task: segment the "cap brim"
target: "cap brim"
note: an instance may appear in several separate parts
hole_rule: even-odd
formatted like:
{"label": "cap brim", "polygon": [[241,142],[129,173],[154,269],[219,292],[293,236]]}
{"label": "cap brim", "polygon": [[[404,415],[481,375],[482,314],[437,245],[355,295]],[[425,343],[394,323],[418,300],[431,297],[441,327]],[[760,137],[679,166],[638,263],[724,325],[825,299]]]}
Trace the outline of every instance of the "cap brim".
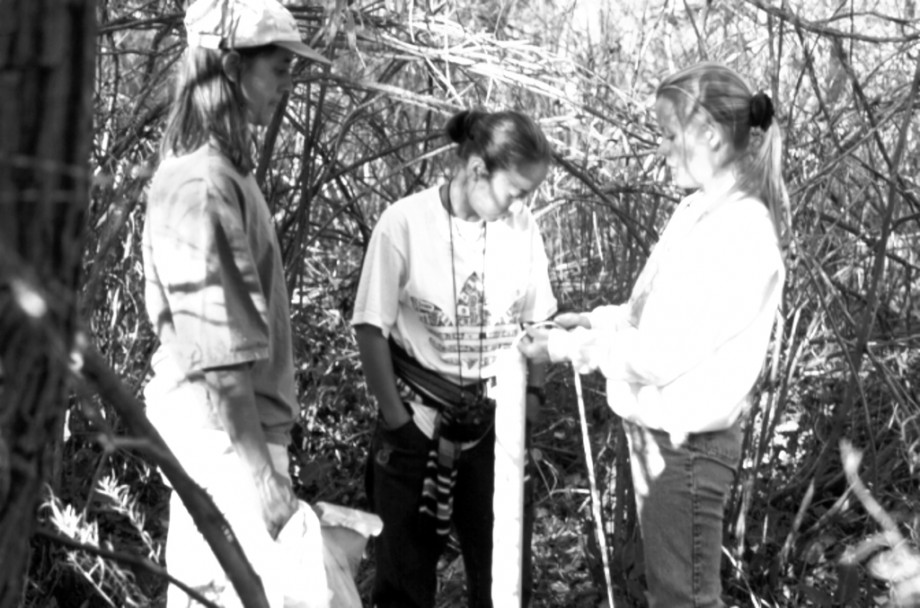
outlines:
{"label": "cap brim", "polygon": [[328,65],[333,64],[330,60],[303,42],[287,41],[276,41],[271,43],[286,49],[298,55],[316,62]]}

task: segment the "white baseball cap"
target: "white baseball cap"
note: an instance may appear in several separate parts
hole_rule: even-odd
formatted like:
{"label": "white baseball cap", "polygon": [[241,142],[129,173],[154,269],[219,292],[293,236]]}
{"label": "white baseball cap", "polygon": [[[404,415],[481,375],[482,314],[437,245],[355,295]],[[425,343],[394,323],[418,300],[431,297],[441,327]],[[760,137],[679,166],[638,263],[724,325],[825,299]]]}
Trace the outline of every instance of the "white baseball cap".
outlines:
{"label": "white baseball cap", "polygon": [[291,12],[276,0],[195,0],[187,9],[184,22],[189,46],[209,49],[257,47],[272,44],[286,49],[298,55],[320,63],[331,64],[329,60],[303,42],[294,17]]}

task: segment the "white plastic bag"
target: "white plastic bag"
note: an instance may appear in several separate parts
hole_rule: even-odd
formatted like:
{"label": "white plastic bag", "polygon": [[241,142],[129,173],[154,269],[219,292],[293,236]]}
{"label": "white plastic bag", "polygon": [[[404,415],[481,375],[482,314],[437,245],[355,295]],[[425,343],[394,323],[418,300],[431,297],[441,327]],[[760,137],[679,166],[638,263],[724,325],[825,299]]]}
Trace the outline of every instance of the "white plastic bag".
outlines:
{"label": "white plastic bag", "polygon": [[354,580],[369,537],[378,535],[383,526],[379,517],[373,514],[342,506],[321,502],[315,505],[322,526],[323,552],[326,574],[330,596],[329,608],[362,608],[361,600]]}
{"label": "white plastic bag", "polygon": [[325,565],[323,539],[320,520],[313,508],[307,502],[299,501],[299,508],[285,525],[279,533],[276,542],[280,550],[278,555],[280,576],[274,580],[280,580],[284,591],[284,608],[329,608],[332,595],[329,587]]}

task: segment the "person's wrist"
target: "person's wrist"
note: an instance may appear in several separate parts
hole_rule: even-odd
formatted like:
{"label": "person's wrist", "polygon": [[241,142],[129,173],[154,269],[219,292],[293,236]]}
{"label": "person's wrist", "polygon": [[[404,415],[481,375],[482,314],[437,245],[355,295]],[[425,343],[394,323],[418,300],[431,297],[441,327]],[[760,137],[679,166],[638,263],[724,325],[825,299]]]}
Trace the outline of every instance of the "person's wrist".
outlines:
{"label": "person's wrist", "polygon": [[273,478],[275,472],[273,466],[270,462],[260,462],[256,463],[247,463],[250,476],[255,484],[260,488],[265,486],[270,483]]}
{"label": "person's wrist", "polygon": [[534,397],[538,402],[541,407],[545,406],[546,400],[545,388],[541,386],[531,385],[526,386],[526,395]]}
{"label": "person's wrist", "polygon": [[381,417],[386,428],[393,429],[399,428],[410,420],[412,416],[405,406],[399,406],[401,407],[391,409],[390,411],[381,410]]}

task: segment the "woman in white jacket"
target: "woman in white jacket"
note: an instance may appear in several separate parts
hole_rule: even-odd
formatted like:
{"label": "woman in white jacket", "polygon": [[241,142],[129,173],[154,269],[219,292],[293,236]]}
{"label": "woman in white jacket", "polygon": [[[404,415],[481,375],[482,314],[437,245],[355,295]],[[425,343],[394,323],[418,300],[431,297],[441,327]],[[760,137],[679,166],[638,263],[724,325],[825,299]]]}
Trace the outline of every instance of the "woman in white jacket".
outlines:
{"label": "woman in white jacket", "polygon": [[739,74],[721,65],[704,62],[667,77],[657,90],[656,113],[662,132],[661,152],[678,187],[697,190],[680,203],[638,278],[628,303],[557,316],[557,324],[572,331],[533,329],[520,350],[534,360],[571,361],[581,373],[599,369],[606,376],[608,405],[624,419],[630,446],[633,481],[643,539],[649,606],[670,608],[721,606],[720,566],[724,504],[741,455],[740,417],[749,406],[749,395],[763,364],[784,281],[782,245],[788,199],[781,175],[781,137],[770,98],[762,92],[754,94]]}

